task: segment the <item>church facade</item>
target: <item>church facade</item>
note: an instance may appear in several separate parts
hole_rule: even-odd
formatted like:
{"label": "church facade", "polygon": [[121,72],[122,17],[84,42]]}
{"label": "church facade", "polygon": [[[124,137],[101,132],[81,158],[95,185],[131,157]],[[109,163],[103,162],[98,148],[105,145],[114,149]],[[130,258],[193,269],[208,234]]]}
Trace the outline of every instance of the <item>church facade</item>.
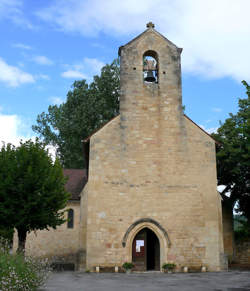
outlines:
{"label": "church facade", "polygon": [[[120,114],[85,141],[85,147],[89,162],[87,172],[88,180],[82,191],[77,205],[74,234],[76,240],[72,249],[70,245],[62,253],[74,253],[77,257],[78,269],[85,268],[92,270],[97,266],[109,267],[120,266],[127,261],[133,261],[137,271],[160,270],[163,263],[174,262],[180,271],[185,265],[193,269],[204,265],[210,271],[219,271],[225,268],[223,237],[221,198],[217,191],[217,183],[215,149],[215,141],[183,113],[181,73],[181,49],[156,31],[153,24],[149,23],[146,30],[134,39],[119,49],[120,63]],[[44,236],[44,245],[47,240],[46,250],[51,242],[50,232],[42,231],[35,236],[30,234],[27,241],[27,252],[31,254],[37,244]],[[70,241],[70,230],[62,226],[55,231],[53,243]],[[63,240],[60,236],[60,230],[65,235]],[[60,245],[56,251],[60,255]]]}

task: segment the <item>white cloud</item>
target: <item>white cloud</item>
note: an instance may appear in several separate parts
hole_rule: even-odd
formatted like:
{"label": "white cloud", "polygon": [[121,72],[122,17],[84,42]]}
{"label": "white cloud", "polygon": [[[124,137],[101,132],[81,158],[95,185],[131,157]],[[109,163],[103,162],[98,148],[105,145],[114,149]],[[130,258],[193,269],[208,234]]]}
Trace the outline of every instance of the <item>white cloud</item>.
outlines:
{"label": "white cloud", "polygon": [[222,109],[220,108],[215,107],[211,109],[213,110],[211,111],[216,112],[222,112]]}
{"label": "white cloud", "polygon": [[55,105],[59,105],[63,103],[64,101],[64,99],[60,97],[56,96],[51,96],[49,99],[49,101],[53,103]]}
{"label": "white cloud", "polygon": [[0,82],[2,82],[12,87],[16,87],[22,84],[27,83],[31,83],[35,82],[34,77],[30,74],[23,71],[17,67],[9,65],[2,59],[0,57]]}
{"label": "white cloud", "polygon": [[85,79],[89,81],[91,80],[92,76],[100,73],[101,69],[105,64],[101,61],[95,58],[84,58],[84,59],[76,64],[72,65],[67,65],[65,66],[70,68],[66,71],[61,74],[62,77],[66,78],[70,78]]}
{"label": "white cloud", "polygon": [[[35,138],[28,131],[27,127],[26,122],[22,120],[19,116],[15,115],[9,115],[0,113],[0,146],[2,142],[9,143],[13,143],[11,144],[17,145],[19,144],[21,139],[26,140],[30,138]],[[26,134],[20,134],[20,132],[26,131]]]}
{"label": "white cloud", "polygon": [[86,79],[86,76],[82,73],[80,71],[74,70],[68,70],[64,72],[61,75],[62,77],[67,78],[84,79]]}
{"label": "white cloud", "polygon": [[[0,113],[0,147],[2,146],[3,142],[6,144],[10,143],[16,146],[20,146],[20,140],[25,141],[31,138],[34,142],[36,137],[32,133],[29,129],[27,125],[27,120],[24,120],[17,115],[9,115]],[[52,146],[53,145],[49,145],[45,147],[48,149],[49,153],[52,157],[53,160],[55,160],[56,154],[56,147]],[[25,134],[21,134],[21,132],[25,132]]]}
{"label": "white cloud", "polygon": [[22,49],[26,50],[30,50],[33,48],[31,46],[23,44],[24,43],[17,43],[13,44],[13,47]]}
{"label": "white cloud", "polygon": [[97,59],[93,58],[84,58],[83,63],[83,68],[89,71],[91,71],[91,73],[96,74],[100,73],[101,69],[105,64],[101,61]]}
{"label": "white cloud", "polygon": [[204,126],[199,124],[200,127],[208,133],[210,134],[213,133],[217,133],[218,127],[215,127],[207,128]]}
{"label": "white cloud", "polygon": [[20,0],[1,0],[0,3],[0,20],[6,20],[6,19],[11,21],[18,26],[21,27],[30,29],[34,29],[35,27],[24,15],[23,11],[22,10],[23,6],[23,2]]}
{"label": "white cloud", "polygon": [[127,41],[144,29],[147,22],[151,20],[156,24],[156,29],[172,41],[178,46],[184,48],[182,56],[182,66],[185,72],[200,75],[209,78],[217,78],[229,76],[237,80],[245,79],[250,81],[250,37],[250,19],[249,15],[250,5],[250,0],[212,0],[208,1],[192,0],[142,0],[135,1],[133,0],[122,1],[112,0],[106,0],[104,5],[102,0],[87,0],[83,1],[75,0],[55,0],[51,6],[37,12],[37,15],[44,20],[49,22],[66,32],[78,32],[84,35],[91,36],[96,36],[100,33],[103,32],[114,37],[127,36]]}
{"label": "white cloud", "polygon": [[34,56],[32,59],[33,61],[40,65],[52,65],[53,63],[54,62],[47,57],[45,56]]}
{"label": "white cloud", "polygon": [[48,75],[44,74],[40,74],[36,76],[38,77],[37,78],[45,80],[50,80],[50,77]]}

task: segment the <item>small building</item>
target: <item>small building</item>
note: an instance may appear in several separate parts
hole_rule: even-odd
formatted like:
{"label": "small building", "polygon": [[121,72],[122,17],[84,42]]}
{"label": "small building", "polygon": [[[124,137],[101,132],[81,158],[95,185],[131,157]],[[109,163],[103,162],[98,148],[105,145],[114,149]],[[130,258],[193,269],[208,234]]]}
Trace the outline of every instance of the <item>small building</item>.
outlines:
{"label": "small building", "polygon": [[[160,270],[163,263],[173,261],[180,271],[184,265],[193,268],[206,266],[209,271],[218,271],[225,268],[221,202],[217,189],[215,142],[211,136],[198,126],[183,113],[181,73],[181,49],[155,30],[153,24],[149,23],[146,30],[128,43],[119,48],[120,64],[120,114],[85,141],[86,156],[89,160],[87,172],[82,173],[83,177],[87,173],[87,183],[81,192],[80,205],[75,206],[76,202],[70,201],[69,207],[75,212],[74,228],[70,229],[65,225],[60,227],[55,231],[41,231],[37,235],[29,234],[27,241],[27,252],[43,255],[75,255],[78,268],[87,268],[92,270],[97,266],[109,267],[120,266],[126,261],[133,261],[138,271],[153,270]],[[40,251],[43,247],[44,253]]]}

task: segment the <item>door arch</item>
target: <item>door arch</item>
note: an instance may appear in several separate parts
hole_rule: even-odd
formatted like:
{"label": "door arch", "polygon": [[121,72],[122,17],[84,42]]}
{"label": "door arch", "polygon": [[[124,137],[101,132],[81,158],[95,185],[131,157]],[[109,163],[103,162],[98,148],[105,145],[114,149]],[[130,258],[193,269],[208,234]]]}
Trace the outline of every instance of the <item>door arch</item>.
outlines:
{"label": "door arch", "polygon": [[160,255],[160,266],[167,261],[167,256],[168,250],[171,246],[171,242],[168,235],[167,231],[156,221],[150,218],[143,218],[138,220],[137,220],[132,224],[129,227],[125,233],[122,240],[122,245],[125,250],[124,257],[125,261],[132,261],[132,250],[134,238],[136,237],[137,233],[139,233],[142,229],[147,228],[154,232],[154,233],[157,237],[159,242]]}
{"label": "door arch", "polygon": [[160,243],[158,238],[154,232],[150,229],[146,227],[142,229],[135,235],[135,236],[132,243],[132,261],[135,265],[135,269],[139,271],[160,270]]}

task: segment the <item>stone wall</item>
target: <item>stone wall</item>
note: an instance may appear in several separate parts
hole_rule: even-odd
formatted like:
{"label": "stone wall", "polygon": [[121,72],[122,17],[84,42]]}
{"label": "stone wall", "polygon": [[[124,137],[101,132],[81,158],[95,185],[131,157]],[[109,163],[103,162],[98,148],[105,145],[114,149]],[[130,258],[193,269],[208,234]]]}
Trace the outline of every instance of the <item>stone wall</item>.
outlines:
{"label": "stone wall", "polygon": [[237,266],[242,268],[246,268],[250,269],[250,238],[240,241],[236,241],[235,248],[235,253],[232,266]]}
{"label": "stone wall", "polygon": [[[80,201],[70,201],[68,204],[66,209],[74,209],[74,228],[67,228],[67,222],[56,228],[58,229],[41,230],[34,232],[29,233],[27,236],[25,252],[28,255],[39,257],[45,257],[51,259],[55,262],[68,262],[72,263],[77,264],[78,260],[79,246],[80,212]],[[14,246],[13,244],[14,252],[17,248],[17,235],[15,232],[14,241]],[[67,218],[67,214],[65,214],[65,218]]]}
{"label": "stone wall", "polygon": [[226,255],[227,255],[229,259],[233,257],[234,255],[234,239],[233,220],[233,213],[232,208],[227,206],[227,205],[222,203],[223,224],[223,231],[224,251]]}
{"label": "stone wall", "polygon": [[[121,82],[120,115],[91,137],[90,144],[90,158],[88,188],[84,191],[88,198],[87,223],[87,267],[120,265],[125,261],[131,261],[132,257],[131,245],[134,237],[142,228],[147,227],[154,231],[160,242],[160,257],[161,265],[168,261],[174,261],[179,269],[183,266],[207,266],[208,270],[217,271],[223,268],[221,259],[223,252],[221,201],[216,188],[216,174],[215,145],[212,138],[185,116],[182,111],[181,73],[180,62],[180,51],[177,47],[150,28],[143,34],[125,46],[121,48]],[[159,65],[159,84],[146,84],[142,81],[143,53],[148,50],[153,50],[158,53]],[[171,244],[167,242],[162,231],[149,222],[140,224],[131,233],[125,246],[122,245],[123,236],[134,222],[145,218],[151,218],[161,225],[168,234]]]}

